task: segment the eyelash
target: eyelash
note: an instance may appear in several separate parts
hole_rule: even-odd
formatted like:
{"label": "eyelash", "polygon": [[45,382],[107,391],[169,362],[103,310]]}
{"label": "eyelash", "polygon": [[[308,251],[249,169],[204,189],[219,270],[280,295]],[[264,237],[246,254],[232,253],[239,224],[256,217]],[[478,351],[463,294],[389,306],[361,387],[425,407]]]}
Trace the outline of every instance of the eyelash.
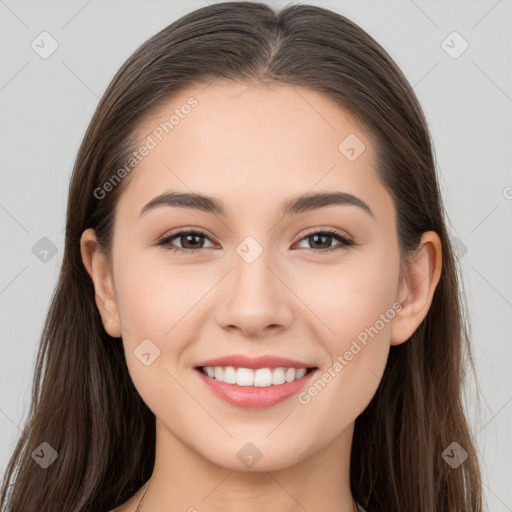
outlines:
{"label": "eyelash", "polygon": [[[326,229],[328,230],[321,230],[308,233],[297,242],[299,242],[314,235],[328,235],[338,240],[342,244],[326,249],[306,249],[307,251],[317,253],[323,253],[330,252],[355,245],[355,243],[340,232],[339,231]],[[207,248],[190,249],[173,246],[170,242],[174,239],[187,235],[195,235],[204,236],[205,238],[209,238],[206,233],[199,230],[184,230],[169,235],[162,238],[158,241],[158,246],[165,246],[166,250],[173,252],[190,253],[195,253]]]}

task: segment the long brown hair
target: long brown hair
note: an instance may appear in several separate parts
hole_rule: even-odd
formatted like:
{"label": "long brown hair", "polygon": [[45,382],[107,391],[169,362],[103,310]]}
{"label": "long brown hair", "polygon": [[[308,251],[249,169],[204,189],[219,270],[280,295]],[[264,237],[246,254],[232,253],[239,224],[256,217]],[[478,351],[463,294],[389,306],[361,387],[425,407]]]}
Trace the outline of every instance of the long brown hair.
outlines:
{"label": "long brown hair", "polygon": [[[151,475],[155,456],[155,418],[138,394],[129,375],[121,342],[105,333],[95,302],[94,288],[81,260],[80,237],[85,228],[94,227],[102,247],[109,251],[116,202],[131,176],[127,176],[103,198],[94,193],[127,161],[134,149],[136,128],[154,109],[188,87],[216,79],[243,82],[248,80],[275,81],[322,92],[348,111],[370,133],[376,149],[379,176],[394,200],[401,256],[412,254],[425,230],[435,230],[442,242],[442,273],[427,316],[407,342],[391,348],[383,378],[373,400],[355,422],[350,478],[353,495],[368,511],[449,512],[482,511],[481,480],[477,454],[466,419],[461,396],[467,363],[474,369],[463,294],[455,255],[448,235],[428,127],[415,94],[401,71],[379,44],[349,19],[329,10],[309,5],[291,5],[278,12],[263,3],[229,2],[207,6],[187,14],[151,37],[130,57],[114,77],[98,105],[78,152],[70,185],[63,264],[44,328],[37,357],[30,412],[4,477],[0,508],[14,512],[85,511],[97,512],[114,508],[132,496]],[[443,460],[442,453],[454,441],[468,453],[467,459],[456,469]],[[46,441],[58,454],[57,460],[44,470],[32,455]]]}

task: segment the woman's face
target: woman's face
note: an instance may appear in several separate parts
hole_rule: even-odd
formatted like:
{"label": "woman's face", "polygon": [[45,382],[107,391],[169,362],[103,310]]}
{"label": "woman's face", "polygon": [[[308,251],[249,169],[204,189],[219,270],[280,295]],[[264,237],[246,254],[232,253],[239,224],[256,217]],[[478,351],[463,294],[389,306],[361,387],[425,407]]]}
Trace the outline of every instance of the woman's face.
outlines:
{"label": "woman's face", "polygon": [[[400,264],[393,199],[377,178],[374,149],[366,133],[341,109],[322,94],[306,89],[287,86],[213,84],[185,91],[144,122],[140,130],[140,144],[147,147],[117,205],[111,254],[113,298],[103,304],[115,322],[119,322],[129,370],[138,392],[156,416],[164,434],[217,465],[238,470],[250,467],[246,455],[254,456],[257,470],[278,469],[306,459],[351,434],[354,420],[364,410],[378,387],[391,345],[405,340],[393,339],[392,326],[398,321]],[[209,388],[213,381],[196,367],[209,359],[241,354],[253,358],[266,355],[292,359],[298,367],[317,367],[298,383],[253,387],[262,394],[244,399],[249,387],[235,384],[213,387],[227,389],[227,400]],[[147,207],[154,199],[170,193],[208,196],[211,201],[163,199]],[[282,378],[277,363],[268,362],[258,378],[272,375],[277,383]],[[338,199],[320,200],[296,201],[298,196],[339,193]],[[326,231],[335,231],[352,242],[347,245]],[[292,395],[278,402],[276,388]],[[252,378],[252,373],[236,371],[235,376]],[[196,234],[178,236],[182,230],[193,230]],[[344,193],[358,199],[342,201]],[[222,205],[223,211],[211,209],[212,204]]]}

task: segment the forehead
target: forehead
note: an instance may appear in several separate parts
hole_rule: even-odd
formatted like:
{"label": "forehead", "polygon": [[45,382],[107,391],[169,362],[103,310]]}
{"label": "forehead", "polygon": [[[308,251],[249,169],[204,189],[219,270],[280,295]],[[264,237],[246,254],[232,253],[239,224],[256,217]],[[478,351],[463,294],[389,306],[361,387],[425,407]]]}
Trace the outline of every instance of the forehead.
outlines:
{"label": "forehead", "polygon": [[367,202],[380,202],[383,209],[393,208],[389,195],[378,179],[375,169],[374,148],[366,131],[341,107],[324,94],[304,88],[274,83],[270,86],[258,82],[245,84],[223,83],[202,84],[183,91],[162,105],[141,123],[137,131],[140,144],[151,139],[152,149],[142,159],[132,173],[131,181],[121,200],[139,211],[150,200],[169,189],[190,192],[204,193],[222,199],[226,204],[237,203],[242,196],[246,205],[270,206],[274,198],[282,202],[285,198],[309,191],[340,190],[360,197]]}
{"label": "forehead", "polygon": [[[301,87],[274,83],[268,85],[258,82],[243,84],[227,82],[215,83],[199,86],[181,92],[159,108],[138,127],[139,140],[148,135],[153,137],[158,145],[173,151],[175,158],[187,151],[189,159],[194,156],[203,157],[204,153],[190,154],[190,144],[208,150],[210,157],[224,157],[229,154],[229,161],[238,163],[238,159],[244,160],[250,155],[256,153],[260,162],[270,158],[274,161],[293,158],[305,153],[312,159],[321,157],[310,150],[320,148],[331,156],[338,156],[340,143],[349,135],[356,135],[362,140],[368,137],[346,111],[324,94]],[[372,161],[372,148],[367,145],[366,150],[367,163]],[[155,156],[160,151],[151,151]]]}

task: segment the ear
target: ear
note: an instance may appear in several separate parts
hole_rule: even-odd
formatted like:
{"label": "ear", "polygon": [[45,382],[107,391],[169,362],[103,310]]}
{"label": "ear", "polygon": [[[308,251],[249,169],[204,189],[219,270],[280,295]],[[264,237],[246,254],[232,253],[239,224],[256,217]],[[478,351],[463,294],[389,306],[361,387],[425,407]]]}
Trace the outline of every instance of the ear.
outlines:
{"label": "ear", "polygon": [[90,228],[84,231],[81,237],[80,243],[82,260],[87,271],[93,282],[95,293],[96,304],[100,313],[105,329],[110,336],[115,337],[121,337],[121,328],[111,269],[108,259],[101,250],[96,237],[94,229]]}
{"label": "ear", "polygon": [[433,296],[441,275],[442,261],[442,250],[440,238],[433,230],[423,233],[418,249],[408,261],[403,278],[399,286],[398,299],[402,307],[393,320],[391,330],[391,345],[398,345],[408,340],[418,327],[426,316],[430,308]]}

